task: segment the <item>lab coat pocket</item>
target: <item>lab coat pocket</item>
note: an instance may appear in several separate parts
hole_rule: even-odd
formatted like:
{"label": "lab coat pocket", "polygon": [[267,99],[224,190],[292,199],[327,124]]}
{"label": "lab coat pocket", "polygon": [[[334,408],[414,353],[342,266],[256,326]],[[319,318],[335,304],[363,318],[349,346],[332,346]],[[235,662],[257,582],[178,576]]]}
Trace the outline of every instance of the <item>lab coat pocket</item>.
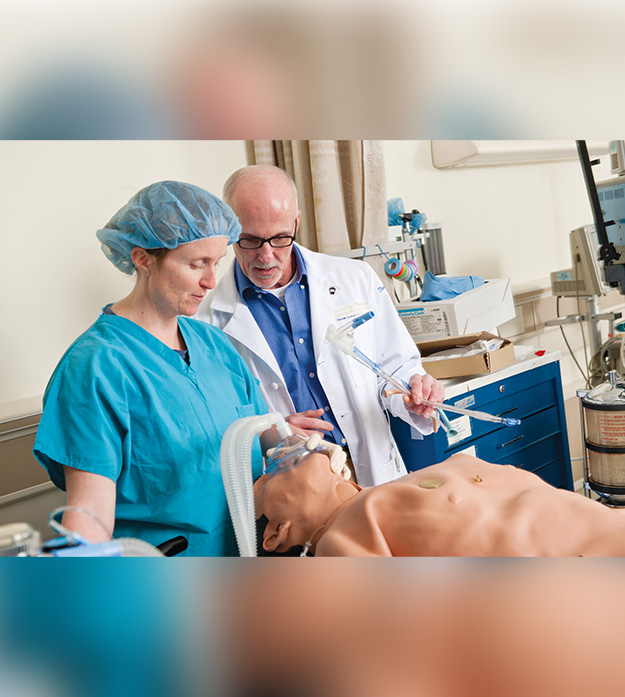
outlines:
{"label": "lab coat pocket", "polygon": [[379,468],[378,474],[381,480],[374,482],[375,485],[382,483],[390,481],[396,478],[399,474],[396,461],[394,454],[388,461],[383,463]]}

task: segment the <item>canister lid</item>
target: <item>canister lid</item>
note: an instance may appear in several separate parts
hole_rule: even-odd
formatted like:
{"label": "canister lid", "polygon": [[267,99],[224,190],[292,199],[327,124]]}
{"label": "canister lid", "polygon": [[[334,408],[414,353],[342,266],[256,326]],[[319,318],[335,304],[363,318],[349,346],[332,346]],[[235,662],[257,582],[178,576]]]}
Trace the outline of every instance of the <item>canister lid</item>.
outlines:
{"label": "canister lid", "polygon": [[596,404],[598,408],[605,407],[625,407],[625,386],[615,371],[610,371],[609,380],[597,386],[588,392],[581,401],[591,407]]}

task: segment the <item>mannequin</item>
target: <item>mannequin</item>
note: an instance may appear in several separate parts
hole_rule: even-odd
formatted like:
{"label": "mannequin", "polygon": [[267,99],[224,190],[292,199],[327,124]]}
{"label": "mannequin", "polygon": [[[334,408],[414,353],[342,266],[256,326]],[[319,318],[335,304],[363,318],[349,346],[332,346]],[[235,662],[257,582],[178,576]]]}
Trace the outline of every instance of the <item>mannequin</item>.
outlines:
{"label": "mannequin", "polygon": [[308,545],[316,556],[625,556],[625,511],[606,508],[601,504],[569,491],[554,488],[532,473],[510,466],[495,465],[465,454],[458,454],[439,464],[413,472],[397,480],[366,489],[331,472],[326,454],[314,453],[292,469],[272,476],[262,475],[254,485],[256,516],[265,515],[269,521],[263,536],[263,549],[282,553],[294,545]]}

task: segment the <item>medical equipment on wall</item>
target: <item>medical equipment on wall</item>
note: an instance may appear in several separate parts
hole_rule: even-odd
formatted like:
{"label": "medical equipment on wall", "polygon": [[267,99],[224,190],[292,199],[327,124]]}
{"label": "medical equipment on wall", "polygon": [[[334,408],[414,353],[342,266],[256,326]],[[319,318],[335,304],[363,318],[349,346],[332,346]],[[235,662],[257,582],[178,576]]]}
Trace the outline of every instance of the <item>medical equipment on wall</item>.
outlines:
{"label": "medical equipment on wall", "polygon": [[[370,311],[360,316],[338,328],[333,325],[329,326],[326,333],[326,341],[333,343],[342,351],[364,365],[395,388],[399,392],[411,397],[411,391],[409,385],[402,380],[398,380],[383,370],[380,366],[367,356],[354,345],[354,339],[353,335],[356,328],[373,317],[374,313]],[[472,418],[510,426],[520,425],[521,421],[514,418],[498,416],[455,406],[439,403],[424,399],[421,403],[435,408],[440,416],[442,424],[451,436],[457,435],[442,410],[466,415]]]}
{"label": "medical equipment on wall", "polygon": [[[401,198],[394,198],[387,201],[388,213],[388,224],[390,228],[397,227],[399,230],[395,239],[391,239],[387,242],[373,244],[354,249],[332,252],[333,255],[364,260],[368,257],[381,257],[384,262],[384,273],[394,280],[405,283],[410,298],[415,298],[419,296],[421,284],[421,275],[428,270],[435,274],[446,274],[441,222],[426,222],[426,215],[415,209],[406,212]],[[395,285],[394,288],[396,301],[400,302]]]}
{"label": "medical equipment on wall", "polygon": [[[606,376],[606,360],[610,361],[615,348],[611,339],[614,335],[614,321],[621,318],[622,313],[599,313],[598,297],[609,291],[610,287],[619,288],[620,294],[625,294],[625,263],[619,261],[625,251],[625,182],[624,141],[610,141],[609,146],[612,173],[618,173],[618,177],[602,182],[595,182],[592,168],[599,160],[590,160],[586,141],[575,141],[595,225],[588,225],[578,228],[570,233],[572,269],[551,273],[552,292],[557,298],[557,319],[545,321],[546,326],[558,326],[574,361],[586,381],[586,388],[590,389]],[[585,369],[579,364],[564,332],[563,324],[580,323],[584,349]],[[559,317],[560,297],[576,297],[578,306],[577,314]],[[608,332],[610,339],[602,344],[600,320],[609,320]],[[582,322],[587,324],[589,337],[590,359],[588,353]],[[580,300],[585,300],[585,313],[581,308]]]}
{"label": "medical equipment on wall", "polygon": [[572,264],[572,268],[550,273],[552,295],[563,297],[580,297],[585,298],[605,294],[609,289],[602,278],[599,262],[599,254],[600,246],[594,225],[586,225],[570,232],[569,239]]}
{"label": "medical equipment on wall", "polygon": [[252,447],[254,439],[257,435],[275,426],[282,441],[293,436],[293,432],[281,414],[270,413],[239,419],[230,425],[223,436],[220,451],[221,470],[227,501],[240,555],[244,557],[257,557],[256,526],[254,507],[252,464]]}
{"label": "medical equipment on wall", "polygon": [[417,247],[421,252],[424,267],[435,274],[446,274],[442,237],[442,225],[438,222],[427,222],[427,215],[413,208],[411,212],[406,211],[402,198],[393,198],[388,200],[387,205],[389,226],[401,226],[401,238],[405,240],[414,239],[417,243]]}
{"label": "medical equipment on wall", "polygon": [[[600,245],[599,258],[603,265],[603,276],[609,287],[618,288],[621,294],[625,294],[625,263],[620,260],[625,250],[625,180],[620,177],[596,184],[591,167],[598,164],[599,160],[590,161],[586,141],[576,141],[579,156],[598,239]],[[612,170],[623,174],[622,161],[619,166],[619,154],[623,149],[622,141],[611,141],[609,146],[611,157]]]}
{"label": "medical equipment on wall", "polygon": [[397,258],[390,258],[385,254],[387,261],[384,266],[386,274],[398,281],[409,282],[419,275],[417,262],[413,259],[409,259],[404,262]]}
{"label": "medical equipment on wall", "polygon": [[161,557],[165,555],[160,549],[142,540],[134,538],[115,538],[103,543],[92,543],[77,533],[69,530],[56,520],[57,515],[67,510],[81,511],[98,521],[97,517],[85,509],[73,506],[63,506],[50,512],[48,519],[49,525],[59,536],[43,543],[40,533],[27,523],[21,522],[0,526],[0,557]]}
{"label": "medical equipment on wall", "polygon": [[443,242],[443,237],[442,226],[440,222],[425,222],[421,228],[424,236],[424,241],[422,245],[422,252],[424,259],[425,268],[436,275],[442,275],[447,273]]}
{"label": "medical equipment on wall", "polygon": [[587,496],[593,491],[604,504],[613,507],[625,507],[625,385],[619,378],[615,371],[611,371],[608,381],[589,391],[580,390],[577,394],[580,399],[580,417],[584,439],[584,489]]}
{"label": "medical equipment on wall", "polygon": [[[578,366],[587,383],[589,389],[597,383],[589,378],[596,373],[598,365],[591,367],[595,357],[602,347],[602,341],[600,321],[606,319],[609,323],[608,334],[614,336],[614,321],[621,317],[621,313],[608,312],[599,314],[598,298],[608,292],[609,288],[603,279],[599,262],[600,245],[595,225],[586,225],[572,231],[569,236],[572,268],[551,273],[551,282],[552,294],[557,298],[556,305],[557,318],[545,322],[545,326],[558,326],[573,358],[574,355],[562,325],[579,323],[582,334],[587,372]],[[577,314],[560,317],[560,301],[562,297],[577,298]],[[589,337],[590,361],[587,354],[586,339],[581,322],[586,322]],[[585,312],[582,312],[581,299],[585,301]]]}
{"label": "medical equipment on wall", "polygon": [[394,257],[388,257],[386,253],[380,249],[381,253],[386,257],[385,270],[386,274],[398,281],[408,283],[411,298],[417,296],[417,285],[422,286],[421,277],[418,258],[420,254],[424,271],[429,271],[435,274],[445,274],[446,270],[442,242],[442,228],[440,223],[426,223],[427,216],[416,209],[410,212],[406,211],[401,198],[392,198],[387,202],[389,226],[401,225],[401,239],[406,243],[412,243],[412,248],[405,251],[404,260]]}

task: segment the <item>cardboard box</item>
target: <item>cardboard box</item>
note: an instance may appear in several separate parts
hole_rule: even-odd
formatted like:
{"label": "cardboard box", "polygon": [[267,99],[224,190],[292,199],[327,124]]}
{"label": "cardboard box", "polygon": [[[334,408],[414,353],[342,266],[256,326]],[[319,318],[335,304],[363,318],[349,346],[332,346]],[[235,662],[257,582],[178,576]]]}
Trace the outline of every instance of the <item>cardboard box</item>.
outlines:
{"label": "cardboard box", "polygon": [[491,279],[481,286],[446,300],[427,302],[413,301],[401,303],[396,306],[400,317],[406,326],[412,338],[417,342],[484,331],[492,331],[516,316],[510,279]]}
{"label": "cardboard box", "polygon": [[[513,343],[504,339],[504,344],[498,350],[477,355],[455,358],[444,358],[440,360],[423,362],[423,366],[427,373],[438,379],[492,373],[514,362],[515,358]],[[466,346],[481,339],[491,339],[497,337],[487,332],[472,334],[416,343],[422,357],[426,357],[436,352],[460,346]]]}

